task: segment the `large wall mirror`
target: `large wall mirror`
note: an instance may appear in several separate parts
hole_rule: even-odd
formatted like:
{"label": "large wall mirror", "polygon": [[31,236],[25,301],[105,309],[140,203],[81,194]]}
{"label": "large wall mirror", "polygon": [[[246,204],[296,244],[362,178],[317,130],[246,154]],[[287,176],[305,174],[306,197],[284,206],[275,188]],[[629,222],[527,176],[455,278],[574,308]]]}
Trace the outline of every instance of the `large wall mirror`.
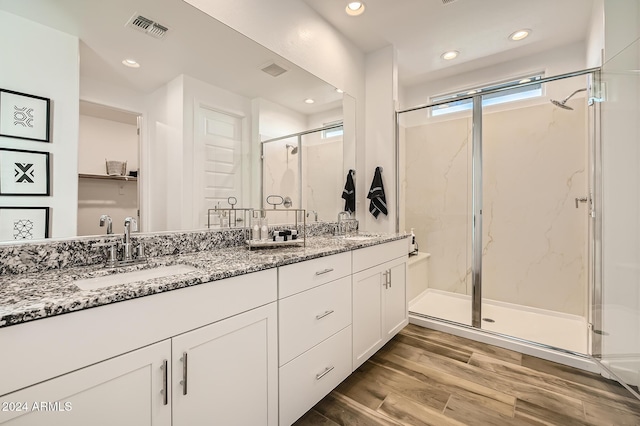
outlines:
{"label": "large wall mirror", "polygon": [[[114,233],[120,233],[125,216],[137,217],[142,232],[190,230],[205,228],[209,223],[208,210],[217,206],[227,208],[229,196],[237,199],[237,207],[262,207],[264,170],[263,141],[343,121],[343,133],[320,133],[309,138],[301,157],[284,143],[268,161],[278,159],[286,168],[304,158],[303,171],[289,181],[283,172],[277,187],[270,186],[267,191],[289,191],[298,204],[293,207],[323,210],[320,220],[333,220],[341,207],[340,198],[345,175],[355,165],[355,105],[353,98],[181,0],[112,0],[106,3],[95,0],[0,0],[0,54],[13,65],[0,67],[0,88],[51,99],[51,140],[46,143],[0,136],[0,147],[50,153],[52,191],[49,197],[13,197],[0,195],[0,207],[48,207],[51,238],[104,234],[98,220],[103,213],[112,217]],[[328,164],[335,170],[330,179],[323,179],[322,171]]]}

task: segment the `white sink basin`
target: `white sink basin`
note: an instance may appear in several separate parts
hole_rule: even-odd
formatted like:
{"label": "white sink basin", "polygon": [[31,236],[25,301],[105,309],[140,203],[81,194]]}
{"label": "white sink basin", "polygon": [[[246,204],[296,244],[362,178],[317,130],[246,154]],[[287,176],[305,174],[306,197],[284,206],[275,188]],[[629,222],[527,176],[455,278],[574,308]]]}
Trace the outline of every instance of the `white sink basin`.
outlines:
{"label": "white sink basin", "polygon": [[175,265],[165,266],[129,272],[116,273],[103,276],[83,279],[72,281],[76,286],[83,290],[89,290],[98,289],[110,286],[129,283],[157,278],[173,276],[192,272],[198,270],[195,267],[183,264],[177,264]]}

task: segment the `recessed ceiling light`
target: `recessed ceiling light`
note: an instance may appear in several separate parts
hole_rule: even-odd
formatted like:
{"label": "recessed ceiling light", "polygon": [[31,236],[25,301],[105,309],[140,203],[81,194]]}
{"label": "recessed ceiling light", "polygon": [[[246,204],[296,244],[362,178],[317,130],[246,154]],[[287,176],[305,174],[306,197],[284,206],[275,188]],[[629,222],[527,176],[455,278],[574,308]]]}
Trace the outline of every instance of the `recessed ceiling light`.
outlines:
{"label": "recessed ceiling light", "polygon": [[313,104],[315,101],[312,99],[310,98],[308,98],[303,101],[308,104]]}
{"label": "recessed ceiling light", "polygon": [[532,30],[528,29],[522,29],[512,33],[508,38],[514,41],[518,41],[522,40],[527,37],[531,34]]}
{"label": "recessed ceiling light", "polygon": [[134,60],[130,59],[126,59],[122,61],[122,64],[128,67],[135,68],[139,68],[140,66],[141,65]]}
{"label": "recessed ceiling light", "polygon": [[356,16],[360,15],[364,12],[365,8],[365,4],[363,2],[357,1],[353,1],[348,3],[345,9],[346,13],[351,16]]}
{"label": "recessed ceiling light", "polygon": [[442,59],[449,60],[455,59],[459,54],[459,52],[454,50],[453,51],[449,51],[442,54],[441,57]]}

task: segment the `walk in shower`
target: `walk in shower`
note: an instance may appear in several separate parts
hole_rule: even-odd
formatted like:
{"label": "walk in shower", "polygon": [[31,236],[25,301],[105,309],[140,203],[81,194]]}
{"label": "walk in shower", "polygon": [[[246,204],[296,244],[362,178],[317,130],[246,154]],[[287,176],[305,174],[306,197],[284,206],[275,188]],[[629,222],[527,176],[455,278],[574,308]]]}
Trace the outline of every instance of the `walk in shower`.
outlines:
{"label": "walk in shower", "polygon": [[637,386],[640,382],[640,130],[640,42],[636,42],[598,69],[505,84],[500,87],[446,96],[428,105],[397,112],[398,210],[398,230],[414,229],[420,252],[409,259],[409,307],[411,322],[457,334],[481,336],[479,340],[497,342],[521,351],[599,372],[594,360],[625,385]]}
{"label": "walk in shower", "polygon": [[400,205],[400,230],[413,228],[425,267],[412,274],[411,257],[409,272],[413,296],[408,307],[414,323],[435,319],[487,331],[575,354],[589,354],[589,295],[592,259],[592,165],[593,159],[589,128],[593,123],[593,107],[588,104],[594,78],[591,70],[554,78],[539,76],[532,80],[499,85],[476,93],[452,95],[428,106],[411,109],[398,114]]}

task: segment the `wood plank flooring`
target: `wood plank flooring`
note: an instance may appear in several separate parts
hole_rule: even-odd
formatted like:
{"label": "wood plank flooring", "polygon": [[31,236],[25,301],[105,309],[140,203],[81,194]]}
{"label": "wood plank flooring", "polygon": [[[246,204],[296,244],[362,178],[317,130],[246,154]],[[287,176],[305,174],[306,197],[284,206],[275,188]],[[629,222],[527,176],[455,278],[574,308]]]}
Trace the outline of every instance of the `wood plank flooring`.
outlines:
{"label": "wood plank flooring", "polygon": [[640,425],[640,401],[615,381],[608,380],[598,375],[504,349],[410,324],[369,360],[294,424],[298,426],[319,425],[325,426],[348,425],[360,426],[389,425],[561,425]]}

